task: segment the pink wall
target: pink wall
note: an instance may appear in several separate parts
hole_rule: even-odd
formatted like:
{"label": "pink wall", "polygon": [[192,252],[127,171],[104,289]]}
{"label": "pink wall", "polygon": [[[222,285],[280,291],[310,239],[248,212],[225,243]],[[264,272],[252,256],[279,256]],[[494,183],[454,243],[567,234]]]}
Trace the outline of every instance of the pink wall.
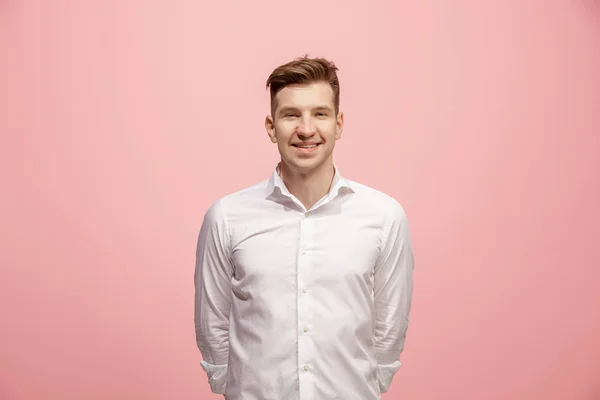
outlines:
{"label": "pink wall", "polygon": [[276,148],[270,144],[262,125],[269,101],[263,83],[273,67],[305,53],[328,56],[341,67],[342,107],[346,114],[345,136],[338,144],[336,161],[344,175],[392,194],[403,203],[411,219],[416,255],[416,283],[413,314],[401,370],[385,400],[584,400],[600,399],[600,189],[600,4],[597,0],[427,1],[422,2],[346,1],[222,1],[12,1],[0,1],[0,161],[1,165],[0,400],[212,399],[194,342],[192,273],[196,237],[205,209],[218,197],[267,177],[278,158]]}

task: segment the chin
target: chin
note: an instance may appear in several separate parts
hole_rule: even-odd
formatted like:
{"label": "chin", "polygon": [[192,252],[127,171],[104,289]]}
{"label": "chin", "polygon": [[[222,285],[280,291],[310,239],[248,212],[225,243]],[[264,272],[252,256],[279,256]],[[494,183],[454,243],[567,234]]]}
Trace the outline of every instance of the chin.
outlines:
{"label": "chin", "polygon": [[318,158],[312,159],[296,159],[290,160],[286,163],[295,169],[303,171],[308,171],[313,170],[325,163],[326,159]]}

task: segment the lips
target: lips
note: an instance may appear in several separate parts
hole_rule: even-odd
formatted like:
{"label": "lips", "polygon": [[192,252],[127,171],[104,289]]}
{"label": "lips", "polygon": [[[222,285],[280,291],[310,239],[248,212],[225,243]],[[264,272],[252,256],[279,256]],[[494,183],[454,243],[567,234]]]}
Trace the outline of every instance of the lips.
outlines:
{"label": "lips", "polygon": [[315,152],[322,143],[296,143],[291,146],[295,147],[300,154],[309,154]]}
{"label": "lips", "polygon": [[306,144],[292,144],[292,146],[300,148],[304,148],[308,149],[317,147],[321,143],[316,143],[308,144],[304,143]]}

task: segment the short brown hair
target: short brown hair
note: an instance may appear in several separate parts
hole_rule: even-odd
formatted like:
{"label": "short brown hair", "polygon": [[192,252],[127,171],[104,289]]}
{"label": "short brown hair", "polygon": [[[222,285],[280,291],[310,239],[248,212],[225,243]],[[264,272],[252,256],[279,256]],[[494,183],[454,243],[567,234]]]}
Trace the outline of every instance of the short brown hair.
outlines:
{"label": "short brown hair", "polygon": [[273,116],[277,106],[275,98],[276,94],[283,88],[289,85],[296,84],[305,84],[322,81],[330,84],[334,93],[334,99],[335,113],[337,114],[339,109],[340,86],[336,71],[338,70],[334,63],[323,58],[310,58],[306,55],[278,67],[273,71],[267,80],[266,87],[270,89],[271,113]]}

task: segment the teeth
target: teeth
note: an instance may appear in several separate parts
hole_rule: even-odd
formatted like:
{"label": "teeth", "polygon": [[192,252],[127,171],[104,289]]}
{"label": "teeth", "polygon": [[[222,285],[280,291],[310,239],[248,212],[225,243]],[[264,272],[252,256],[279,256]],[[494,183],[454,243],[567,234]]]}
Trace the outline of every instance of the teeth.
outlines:
{"label": "teeth", "polygon": [[312,148],[318,146],[316,145],[309,145],[307,146],[299,146],[297,147],[304,148]]}

